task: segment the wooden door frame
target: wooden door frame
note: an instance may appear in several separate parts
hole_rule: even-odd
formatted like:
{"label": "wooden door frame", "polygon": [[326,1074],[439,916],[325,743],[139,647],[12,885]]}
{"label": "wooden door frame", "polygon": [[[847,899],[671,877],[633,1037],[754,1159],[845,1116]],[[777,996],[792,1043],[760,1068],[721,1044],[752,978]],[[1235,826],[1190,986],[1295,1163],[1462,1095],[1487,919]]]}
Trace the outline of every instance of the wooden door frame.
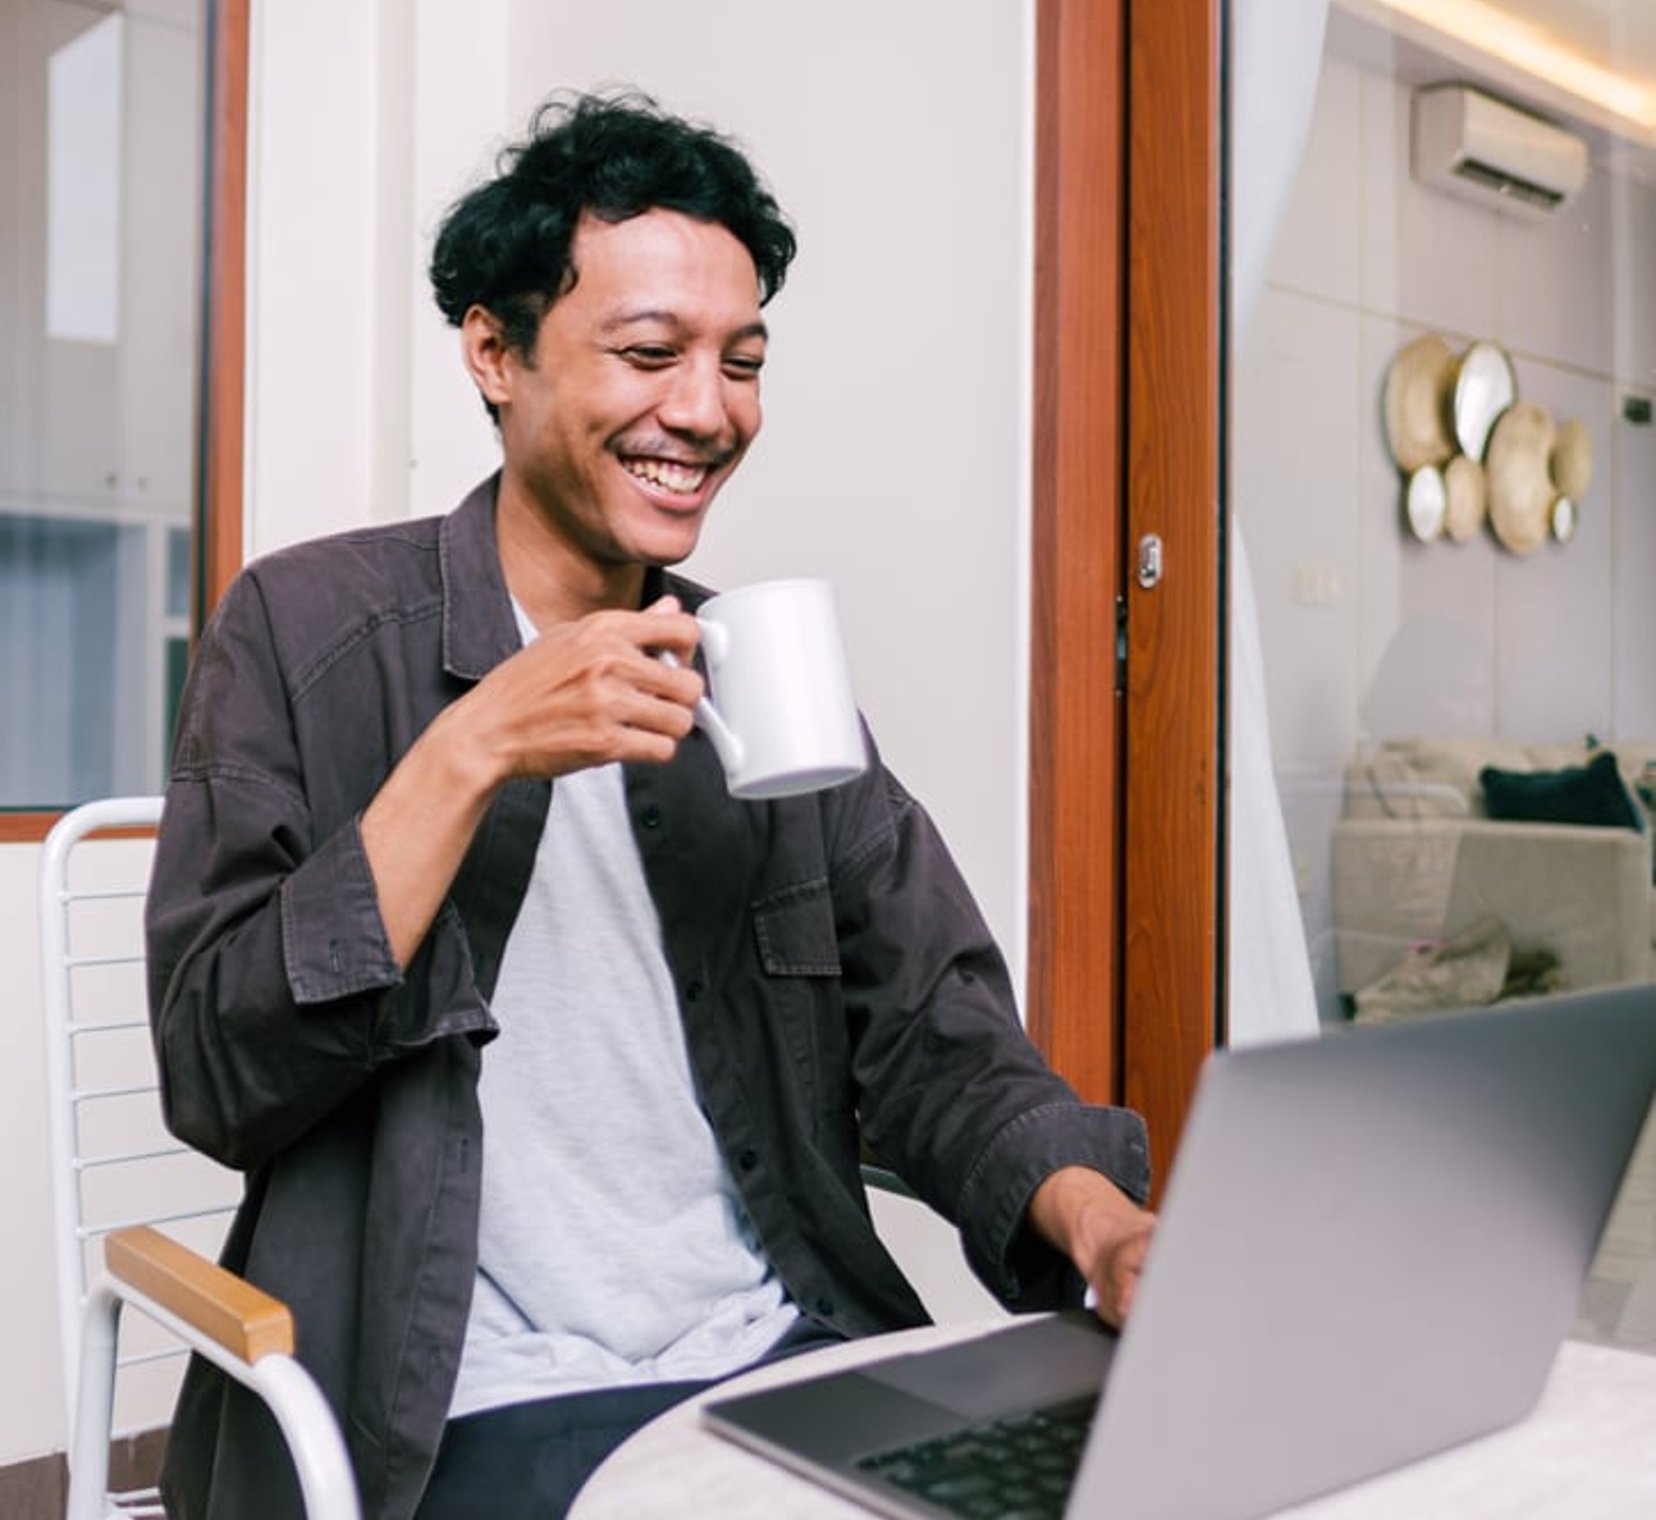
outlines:
{"label": "wooden door frame", "polygon": [[[1177,1143],[1201,1061],[1221,1035],[1223,1002],[1221,369],[1221,0],[1037,0],[1036,259],[1029,1006],[1031,1032],[1057,1067],[1092,1101],[1124,1101],[1146,1115],[1155,1155],[1164,1163]],[[1162,542],[1162,579],[1151,589],[1137,584],[1129,547],[1154,534]]]}
{"label": "wooden door frame", "polygon": [[207,75],[209,94],[206,135],[206,203],[204,254],[204,292],[199,390],[195,581],[192,614],[193,631],[197,633],[243,563],[248,137],[252,0],[207,0]]}
{"label": "wooden door frame", "polygon": [[1091,0],[1038,0],[1036,24],[1036,159],[1030,781],[1027,1015],[1030,1032],[1050,1060],[1090,1102],[1117,1102],[1121,1064],[1120,981],[1117,922],[1122,868],[1118,811],[1123,704],[1116,690],[1117,601],[1121,583],[1123,282],[1121,229],[1124,221],[1123,6]]}

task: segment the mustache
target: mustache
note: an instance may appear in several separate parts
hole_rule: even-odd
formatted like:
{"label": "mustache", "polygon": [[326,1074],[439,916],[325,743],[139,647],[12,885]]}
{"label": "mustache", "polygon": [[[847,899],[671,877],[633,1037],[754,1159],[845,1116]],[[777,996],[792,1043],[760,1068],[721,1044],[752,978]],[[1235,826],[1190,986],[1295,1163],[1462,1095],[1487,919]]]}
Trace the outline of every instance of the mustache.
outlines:
{"label": "mustache", "polygon": [[734,444],[718,446],[688,447],[683,441],[655,436],[620,439],[613,445],[615,453],[624,457],[644,457],[664,460],[685,466],[712,469],[720,468],[738,456],[739,448]]}

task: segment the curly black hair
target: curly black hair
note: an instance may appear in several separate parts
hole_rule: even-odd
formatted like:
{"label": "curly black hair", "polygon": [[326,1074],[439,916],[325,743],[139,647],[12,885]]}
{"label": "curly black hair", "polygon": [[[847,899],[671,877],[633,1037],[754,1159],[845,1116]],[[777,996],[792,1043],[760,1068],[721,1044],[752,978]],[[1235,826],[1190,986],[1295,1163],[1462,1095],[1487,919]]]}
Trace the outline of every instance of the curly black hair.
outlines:
{"label": "curly black hair", "polygon": [[724,226],[743,244],[755,262],[762,304],[781,288],[797,242],[777,203],[740,149],[718,133],[667,112],[649,96],[629,90],[619,94],[556,94],[536,111],[527,137],[503,150],[497,177],[470,191],[449,210],[436,240],[429,269],[436,300],[445,318],[457,327],[475,304],[499,319],[507,347],[530,359],[545,310],[578,278],[570,250],[582,214],[617,223],[660,207]]}

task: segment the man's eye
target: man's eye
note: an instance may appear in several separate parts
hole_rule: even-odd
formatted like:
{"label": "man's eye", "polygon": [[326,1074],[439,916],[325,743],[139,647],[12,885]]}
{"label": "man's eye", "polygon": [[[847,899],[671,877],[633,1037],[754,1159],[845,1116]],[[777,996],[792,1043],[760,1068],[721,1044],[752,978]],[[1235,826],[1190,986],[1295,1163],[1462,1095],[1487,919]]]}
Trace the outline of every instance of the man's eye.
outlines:
{"label": "man's eye", "polygon": [[764,357],[753,355],[730,355],[724,359],[724,368],[731,377],[741,379],[756,379],[764,365]]}
{"label": "man's eye", "polygon": [[623,357],[632,363],[644,368],[658,368],[672,363],[676,355],[672,348],[666,345],[643,344],[631,346],[623,350]]}

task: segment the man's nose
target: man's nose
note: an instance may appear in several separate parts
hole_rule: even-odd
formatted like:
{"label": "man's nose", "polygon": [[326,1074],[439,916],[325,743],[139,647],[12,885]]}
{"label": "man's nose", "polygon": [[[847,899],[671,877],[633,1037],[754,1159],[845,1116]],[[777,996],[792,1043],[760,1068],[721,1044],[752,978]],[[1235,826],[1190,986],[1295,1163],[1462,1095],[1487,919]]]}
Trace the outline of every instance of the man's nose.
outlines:
{"label": "man's nose", "polygon": [[662,424],[674,432],[699,438],[716,438],[725,434],[729,427],[729,415],[724,396],[724,379],[718,363],[684,362],[675,368],[670,386],[658,412]]}

